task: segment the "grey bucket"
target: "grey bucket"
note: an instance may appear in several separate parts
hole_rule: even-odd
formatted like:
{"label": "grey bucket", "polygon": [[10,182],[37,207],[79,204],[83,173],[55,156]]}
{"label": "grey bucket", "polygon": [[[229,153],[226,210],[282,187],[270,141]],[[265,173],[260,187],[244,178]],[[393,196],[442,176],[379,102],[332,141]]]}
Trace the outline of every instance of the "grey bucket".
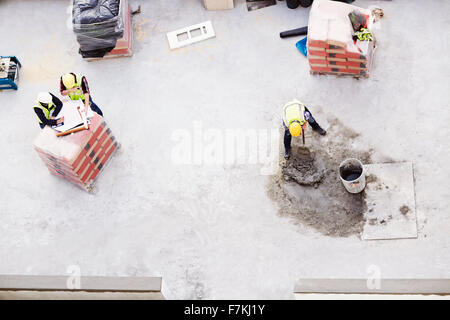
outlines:
{"label": "grey bucket", "polygon": [[344,186],[348,192],[353,193],[359,193],[363,191],[366,185],[365,173],[363,165],[360,160],[354,158],[350,158],[341,162],[339,169],[339,176]]}

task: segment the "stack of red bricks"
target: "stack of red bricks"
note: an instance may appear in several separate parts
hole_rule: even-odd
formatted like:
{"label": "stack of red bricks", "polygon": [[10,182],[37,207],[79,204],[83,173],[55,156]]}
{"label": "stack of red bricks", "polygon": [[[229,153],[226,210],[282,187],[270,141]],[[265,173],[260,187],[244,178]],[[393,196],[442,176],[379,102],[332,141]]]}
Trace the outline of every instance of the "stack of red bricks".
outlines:
{"label": "stack of red bricks", "polygon": [[68,180],[84,190],[91,191],[97,178],[102,171],[105,165],[119,145],[107,124],[99,115],[95,114],[90,120],[89,129],[70,134],[70,135],[59,137],[56,136],[56,131],[47,126],[44,128],[34,142],[34,147],[38,154],[52,174]]}
{"label": "stack of red bricks", "polygon": [[375,39],[372,41],[353,41],[353,31],[351,22],[348,16],[349,13],[355,10],[363,14],[366,18],[367,25],[371,26],[373,19],[370,11],[351,5],[339,2],[324,0],[318,0],[313,3],[310,13],[307,44],[308,52],[308,59],[310,66],[310,72],[313,74],[327,74],[359,76],[368,77],[373,59],[373,54],[375,46]]}

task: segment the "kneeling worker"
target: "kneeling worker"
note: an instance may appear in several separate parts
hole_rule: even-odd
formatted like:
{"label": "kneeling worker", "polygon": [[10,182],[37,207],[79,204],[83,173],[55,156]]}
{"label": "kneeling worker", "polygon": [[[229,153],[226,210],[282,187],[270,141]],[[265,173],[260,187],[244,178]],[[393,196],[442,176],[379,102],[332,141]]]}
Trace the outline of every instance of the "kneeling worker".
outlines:
{"label": "kneeling worker", "polygon": [[61,101],[57,97],[52,94],[48,92],[42,92],[38,94],[37,103],[33,108],[38,118],[41,129],[43,129],[46,125],[53,126],[64,122],[64,117],[57,119],[55,119],[61,109],[63,105]]}
{"label": "kneeling worker", "polygon": [[306,122],[308,122],[314,131],[318,132],[321,135],[325,135],[326,131],[316,122],[308,108],[296,99],[286,104],[283,108],[283,124],[285,129],[284,138],[284,143],[285,151],[284,156],[286,160],[290,158],[291,148],[291,142],[292,136],[296,137],[302,134],[302,130],[306,130]]}
{"label": "kneeling worker", "polygon": [[68,95],[71,100],[82,100],[85,106],[87,112],[89,105],[92,110],[102,116],[103,114],[99,107],[94,103],[92,99],[87,81],[85,77],[72,73],[66,73],[61,77],[60,82],[60,90],[63,97]]}

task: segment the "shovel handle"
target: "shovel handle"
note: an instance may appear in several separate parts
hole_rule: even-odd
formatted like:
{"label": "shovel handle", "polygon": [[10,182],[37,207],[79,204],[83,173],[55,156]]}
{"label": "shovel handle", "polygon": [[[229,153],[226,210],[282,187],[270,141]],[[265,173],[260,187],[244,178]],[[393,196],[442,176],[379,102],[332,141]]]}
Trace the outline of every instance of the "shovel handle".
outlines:
{"label": "shovel handle", "polygon": [[302,137],[303,145],[305,145],[305,139],[304,130],[302,126]]}

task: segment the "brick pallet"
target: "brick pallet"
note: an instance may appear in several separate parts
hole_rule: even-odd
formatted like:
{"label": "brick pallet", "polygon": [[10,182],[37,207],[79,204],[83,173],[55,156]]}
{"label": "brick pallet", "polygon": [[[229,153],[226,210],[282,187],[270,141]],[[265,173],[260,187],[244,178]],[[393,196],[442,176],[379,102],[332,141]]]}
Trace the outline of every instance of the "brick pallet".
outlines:
{"label": "brick pallet", "polygon": [[310,66],[310,72],[313,74],[323,74],[346,75],[357,77],[368,77],[371,69],[375,47],[375,39],[372,41],[353,41],[353,29],[348,14],[355,10],[360,12],[366,16],[366,23],[370,28],[373,23],[373,18],[370,11],[355,6],[333,1],[323,0],[318,0],[313,3],[310,13],[307,44],[308,52],[308,59]]}
{"label": "brick pallet", "polygon": [[101,116],[95,114],[90,120],[90,125],[89,129],[61,137],[56,137],[56,132],[48,126],[45,127],[34,141],[34,147],[38,154],[45,164],[50,172],[55,175],[70,181],[82,189],[89,192],[93,190],[94,183],[110,158],[120,146],[113,135],[111,130]]}
{"label": "brick pallet", "polygon": [[125,57],[129,57],[133,55],[133,37],[131,15],[131,11],[127,0],[122,0],[125,1],[125,8],[127,8],[124,14],[124,33],[123,37],[117,40],[116,45],[113,50],[108,53],[102,58],[84,58],[88,61],[93,61],[111,58]]}

